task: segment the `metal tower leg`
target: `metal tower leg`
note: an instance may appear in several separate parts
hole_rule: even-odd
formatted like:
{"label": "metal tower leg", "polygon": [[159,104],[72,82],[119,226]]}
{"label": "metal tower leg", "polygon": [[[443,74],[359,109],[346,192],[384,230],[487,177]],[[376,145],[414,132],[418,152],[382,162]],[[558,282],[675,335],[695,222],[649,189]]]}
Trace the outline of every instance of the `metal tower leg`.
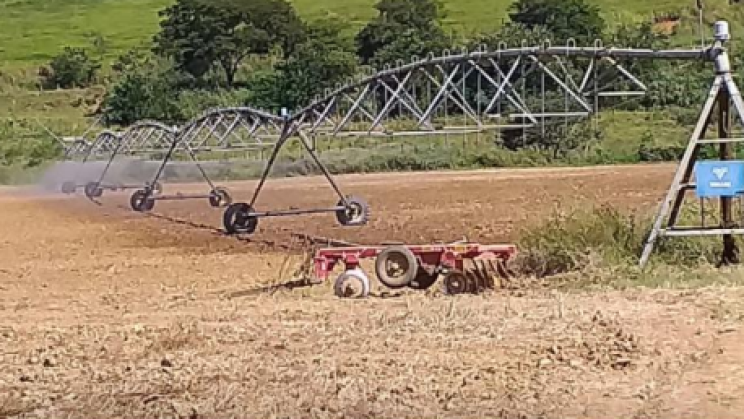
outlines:
{"label": "metal tower leg", "polygon": [[[686,192],[696,187],[690,182],[700,147],[705,144],[718,145],[719,161],[733,160],[734,156],[734,142],[744,142],[742,138],[731,138],[732,103],[740,121],[744,124],[744,104],[738,87],[728,71],[719,71],[712,86],[689,143],[666,197],[661,206],[644,247],[640,260],[640,266],[644,267],[647,263],[658,239],[663,236],[692,236],[715,235],[722,236],[723,248],[719,265],[739,263],[739,249],[734,236],[744,234],[744,229],[735,224],[733,214],[733,196],[720,196],[720,225],[713,227],[702,226],[678,227],[677,223]],[[712,118],[714,105],[717,105],[716,117],[718,139],[704,139],[707,128]],[[666,225],[662,225],[667,218]]]}
{"label": "metal tower leg", "polygon": [[171,158],[181,139],[180,132],[173,135],[173,139],[167,152],[163,159],[150,185],[146,187],[148,194],[152,192],[152,190],[158,182],[161,177],[168,162]]}
{"label": "metal tower leg", "polygon": [[[726,88],[720,90],[718,100],[718,137],[722,139],[729,138],[731,129],[730,96],[727,83]],[[723,249],[720,262],[721,265],[735,264],[739,262],[739,250],[732,234],[723,234]],[[729,229],[734,227],[732,212],[733,197],[720,197],[721,226],[725,229]],[[733,144],[730,142],[722,142],[719,146],[719,156],[721,160],[731,160],[733,157]]]}
{"label": "metal tower leg", "polygon": [[264,185],[278,156],[279,152],[289,138],[293,135],[295,128],[295,124],[292,122],[285,122],[279,139],[273,149],[269,159],[250,202],[250,207],[253,208]]}
{"label": "metal tower leg", "polygon": [[690,140],[665,198],[659,210],[650,233],[644,246],[639,265],[644,268],[648,261],[658,238],[663,232],[662,225],[666,217],[671,214],[667,227],[675,224],[686,192],[690,187],[689,183],[700,144],[699,142],[703,137],[711,118],[713,107],[718,100],[720,91],[722,91],[723,77],[718,75],[711,86],[708,97],[704,105]]}
{"label": "metal tower leg", "polygon": [[321,162],[317,155],[314,151],[309,145],[310,140],[307,136],[302,130],[298,130],[298,134],[304,147],[310,155],[314,161],[316,165],[320,168],[323,174],[330,184],[340,199],[344,206],[348,205],[347,199],[340,190],[326,166]]}
{"label": "metal tower leg", "polygon": [[[107,173],[115,158],[118,154],[124,142],[124,138],[120,138],[115,149],[112,153],[105,167],[96,183],[100,186],[103,182]],[[87,160],[87,155],[86,158]]]}

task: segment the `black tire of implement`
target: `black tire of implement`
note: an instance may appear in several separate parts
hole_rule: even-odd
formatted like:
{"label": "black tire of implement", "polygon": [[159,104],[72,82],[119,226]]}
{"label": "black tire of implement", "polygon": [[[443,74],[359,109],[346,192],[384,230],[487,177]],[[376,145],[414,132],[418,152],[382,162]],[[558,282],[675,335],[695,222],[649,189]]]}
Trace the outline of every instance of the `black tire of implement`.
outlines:
{"label": "black tire of implement", "polygon": [[[419,269],[418,261],[413,253],[407,248],[403,246],[390,246],[382,251],[377,257],[375,263],[375,273],[382,284],[391,289],[398,289],[409,286],[411,282],[416,276]],[[387,263],[390,258],[395,256],[402,257],[408,266],[405,274],[398,278],[394,278],[388,275],[386,267]]]}
{"label": "black tire of implement", "polygon": [[439,277],[438,273],[431,274],[420,268],[414,278],[409,284],[409,288],[417,290],[426,290],[430,288],[435,284]]}
{"label": "black tire of implement", "polygon": [[247,203],[235,203],[228,206],[223,215],[223,226],[227,234],[242,234],[240,233],[250,234],[254,233],[258,224],[258,217],[253,216],[246,215],[254,211]]}
{"label": "black tire of implement", "polygon": [[466,275],[462,272],[457,270],[453,270],[446,274],[443,280],[444,289],[446,294],[451,295],[458,295],[467,293],[469,288],[469,280]]}

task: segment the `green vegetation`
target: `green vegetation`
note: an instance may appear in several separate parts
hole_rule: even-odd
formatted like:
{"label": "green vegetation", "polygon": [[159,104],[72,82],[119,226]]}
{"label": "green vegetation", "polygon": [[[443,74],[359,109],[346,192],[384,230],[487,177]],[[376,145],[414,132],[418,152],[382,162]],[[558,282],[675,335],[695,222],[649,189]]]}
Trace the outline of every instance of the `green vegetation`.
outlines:
{"label": "green vegetation", "polygon": [[[145,47],[158,30],[159,12],[175,2],[168,0],[1,0],[0,8],[0,67],[19,69],[46,63],[66,46],[87,47],[97,38],[102,45],[107,58],[112,59],[134,47]],[[465,33],[495,29],[507,20],[511,0],[443,0],[446,14],[443,20],[446,29]],[[695,19],[690,9],[695,3],[675,0],[644,1],[638,0],[617,1],[598,0],[591,3],[598,5],[608,23],[648,21],[653,13],[676,12],[682,15],[684,30],[687,35],[694,34]],[[302,17],[308,20],[338,16],[358,29],[376,15],[374,8],[375,0],[295,0],[291,2]],[[725,0],[705,1],[707,23],[723,16],[735,23],[741,15],[736,6],[728,7]],[[697,39],[693,36],[686,36],[685,41]]]}
{"label": "green vegetation", "polygon": [[100,64],[90,57],[84,49],[78,48],[65,47],[62,53],[56,56],[51,62],[48,68],[43,66],[40,70],[40,76],[42,85],[46,88],[52,89],[57,88],[68,89],[78,87],[88,87],[95,81],[96,75],[100,68]]}
{"label": "green vegetation", "polygon": [[[728,282],[732,279],[717,271],[713,273],[699,269],[701,265],[709,267],[719,264],[721,247],[720,238],[716,237],[660,239],[649,268],[642,270],[637,266],[645,239],[650,231],[652,220],[649,214],[629,214],[611,206],[601,206],[593,208],[576,210],[565,213],[557,213],[544,222],[525,229],[518,244],[521,252],[513,267],[522,274],[535,280],[549,282],[551,287],[561,286],[571,288],[594,286],[622,287],[630,285],[679,287]],[[691,210],[683,214],[683,219],[691,219],[700,217],[699,211]]]}
{"label": "green vegetation", "polygon": [[[156,119],[177,125],[209,107],[246,104],[276,112],[282,107],[299,108],[316,95],[367,69],[445,49],[475,48],[483,43],[494,49],[499,43],[520,44],[523,39],[536,43],[546,38],[558,40],[602,37],[606,44],[660,48],[696,40],[694,10],[673,0],[655,3],[570,0],[462,0],[351,0],[343,2],[264,0],[126,0],[118,2],[107,0],[36,1],[0,0],[0,108],[6,119],[0,134],[0,161],[5,171],[30,170],[59,155],[59,147],[45,127],[60,136],[79,135],[95,117],[116,129],[142,119]],[[677,158],[710,75],[692,66],[640,62],[627,65],[650,84],[650,94],[604,113],[591,122],[511,134],[456,137],[427,141],[408,138],[385,144],[370,139],[335,141],[324,157],[336,172],[451,169],[519,165],[565,165],[670,160]],[[706,24],[723,15],[731,22],[743,14],[739,7],[718,0],[706,2]],[[285,160],[286,175],[312,173],[316,170],[291,146]],[[229,176],[250,176],[253,169],[239,169]],[[670,22],[651,19],[653,14],[673,17]]]}

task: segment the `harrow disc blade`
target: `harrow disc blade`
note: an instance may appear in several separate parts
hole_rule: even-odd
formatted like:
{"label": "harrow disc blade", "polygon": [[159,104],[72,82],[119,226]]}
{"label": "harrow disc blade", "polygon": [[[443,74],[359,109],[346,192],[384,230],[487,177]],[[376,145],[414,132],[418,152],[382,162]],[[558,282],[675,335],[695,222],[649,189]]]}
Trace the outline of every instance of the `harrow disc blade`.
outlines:
{"label": "harrow disc blade", "polygon": [[501,260],[483,259],[478,260],[473,260],[471,269],[467,270],[466,275],[468,279],[469,292],[478,293],[488,290],[492,290],[498,288],[504,288],[507,282],[514,277],[513,273],[507,268],[505,261]]}

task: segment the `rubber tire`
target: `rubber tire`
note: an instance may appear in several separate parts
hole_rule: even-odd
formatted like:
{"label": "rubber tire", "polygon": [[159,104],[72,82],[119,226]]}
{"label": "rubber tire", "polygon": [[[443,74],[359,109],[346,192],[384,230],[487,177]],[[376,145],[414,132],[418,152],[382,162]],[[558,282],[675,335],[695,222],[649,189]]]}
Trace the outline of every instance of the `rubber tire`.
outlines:
{"label": "rubber tire", "polygon": [[[343,226],[357,226],[366,224],[369,219],[369,207],[366,201],[358,197],[350,196],[346,198],[346,200],[350,207],[357,211],[353,214],[349,214],[348,208],[336,211],[336,217],[338,222]],[[343,200],[340,200],[337,204],[337,206],[344,206]]]}
{"label": "rubber tire", "polygon": [[61,186],[61,192],[64,194],[72,194],[76,192],[77,186],[76,182],[69,181],[65,181]]}
{"label": "rubber tire", "polygon": [[103,189],[98,182],[90,182],[85,185],[85,194],[89,199],[102,197],[103,193]]}
{"label": "rubber tire", "polygon": [[439,273],[431,274],[427,273],[424,269],[419,268],[417,274],[408,286],[412,289],[419,290],[426,290],[430,288],[435,284],[439,277]]}
{"label": "rubber tire", "polygon": [[223,187],[216,187],[211,193],[209,198],[209,202],[212,207],[226,207],[230,206],[233,202],[232,196],[228,189]]}
{"label": "rubber tire", "polygon": [[444,275],[443,282],[444,292],[449,295],[459,295],[468,293],[470,288],[470,282],[466,275],[462,272],[458,270],[453,270]]}
{"label": "rubber tire", "polygon": [[[370,282],[368,277],[360,268],[346,271],[337,277],[334,283],[334,294],[340,298],[352,298],[359,299],[368,298],[370,291]],[[353,295],[348,295],[346,286],[350,281],[357,282],[357,285],[360,285],[361,291]]]}
{"label": "rubber tire", "polygon": [[[391,246],[384,249],[377,257],[375,263],[375,273],[382,284],[391,289],[398,289],[407,287],[416,276],[419,270],[419,264],[414,254],[409,249],[404,246]],[[396,256],[402,257],[408,266],[406,271],[400,278],[393,278],[388,275],[386,265],[389,259]]]}
{"label": "rubber tire", "polygon": [[147,191],[143,190],[136,190],[130,198],[130,205],[133,210],[137,212],[147,212],[151,211],[154,207],[155,201],[152,197],[148,195]]}
{"label": "rubber tire", "polygon": [[247,203],[235,203],[228,206],[223,215],[223,226],[227,234],[250,234],[254,233],[258,225],[258,218],[254,216],[249,217],[245,215],[254,211]]}

